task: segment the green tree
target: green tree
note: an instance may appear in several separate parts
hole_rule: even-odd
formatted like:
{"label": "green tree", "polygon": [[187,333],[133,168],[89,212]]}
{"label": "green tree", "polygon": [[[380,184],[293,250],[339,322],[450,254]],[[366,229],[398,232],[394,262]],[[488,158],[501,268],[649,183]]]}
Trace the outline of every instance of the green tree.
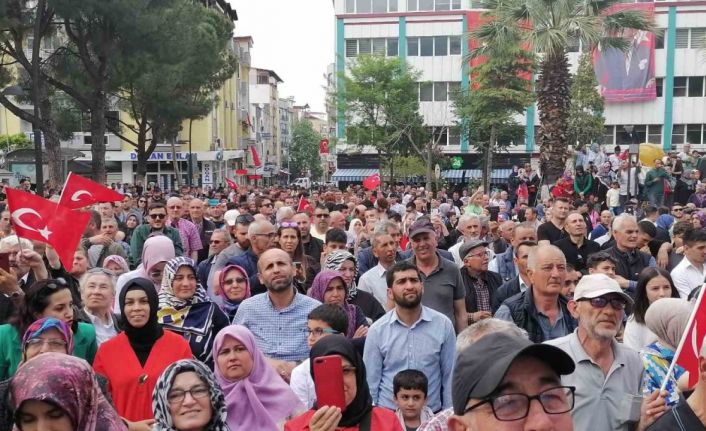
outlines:
{"label": "green tree", "polygon": [[605,120],[603,116],[604,108],[604,102],[597,89],[598,83],[596,79],[590,52],[585,52],[580,56],[578,69],[571,82],[571,101],[568,119],[568,143],[577,147],[589,145],[600,140],[603,136]]}
{"label": "green tree", "polygon": [[567,132],[570,101],[570,77],[567,56],[568,47],[579,40],[587,50],[599,46],[626,50],[630,43],[623,35],[624,29],[651,30],[655,27],[653,21],[640,11],[609,9],[618,1],[614,0],[591,2],[580,0],[549,1],[545,0],[487,0],[489,11],[501,24],[496,31],[486,35],[480,42],[488,45],[499,42],[507,32],[519,34],[523,41],[531,46],[534,51],[543,54],[539,63],[539,77],[536,88],[540,122],[539,143],[541,150],[541,165],[545,183],[550,184],[557,180],[563,171],[568,157],[567,144],[568,136]]}
{"label": "green tree", "polygon": [[29,139],[27,135],[23,133],[18,134],[8,135],[0,135],[0,146],[5,152],[14,151],[12,150],[31,148],[34,143]]}
{"label": "green tree", "polygon": [[309,175],[312,180],[320,178],[323,172],[319,152],[319,143],[322,137],[319,133],[314,130],[311,122],[307,120],[295,122],[292,132],[293,132],[290,153],[290,167],[292,176],[296,177]]}
{"label": "green tree", "polygon": [[[507,33],[496,39],[496,43],[483,45],[471,51],[466,61],[478,60],[479,64],[470,70],[471,88],[455,97],[454,105],[462,132],[468,136],[469,141],[483,156],[483,187],[489,191],[493,161],[493,155],[522,140],[525,128],[516,120],[533,101],[531,83],[527,78],[532,75],[534,57],[531,53],[521,47],[518,34]],[[481,39],[490,35],[502,33],[501,22],[491,19],[468,35],[472,39]]]}
{"label": "green tree", "polygon": [[[411,142],[410,138],[423,127],[422,119],[418,112],[418,83],[419,73],[413,70],[398,58],[390,58],[378,56],[365,55],[357,57],[351,64],[348,73],[343,75],[343,95],[340,99],[340,110],[345,115],[346,129],[346,137],[349,145],[354,145],[360,148],[373,147],[382,159],[388,160],[392,163],[393,157],[402,154]],[[394,165],[391,169],[390,182],[394,176]]]}

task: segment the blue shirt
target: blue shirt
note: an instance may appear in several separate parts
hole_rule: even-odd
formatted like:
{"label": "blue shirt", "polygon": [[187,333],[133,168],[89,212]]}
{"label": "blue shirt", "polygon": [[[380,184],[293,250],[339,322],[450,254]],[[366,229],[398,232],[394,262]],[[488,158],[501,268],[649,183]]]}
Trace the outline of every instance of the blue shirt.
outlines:
{"label": "blue shirt", "polygon": [[287,361],[301,361],[309,357],[309,349],[307,343],[307,316],[315,308],[321,304],[319,301],[296,292],[292,303],[287,307],[279,310],[274,307],[267,292],[253,296],[243,301],[238,308],[232,324],[244,325],[253,333],[258,347],[264,355],[270,358]]}
{"label": "blue shirt", "polygon": [[398,372],[408,369],[415,369],[423,372],[429,381],[427,404],[433,411],[437,412],[452,405],[451,394],[451,380],[455,357],[455,333],[453,324],[446,316],[423,305],[419,320],[409,327],[399,319],[395,308],[389,311],[369,328],[365,344],[364,357],[368,382],[374,405],[396,410],[393,391],[393,379]]}

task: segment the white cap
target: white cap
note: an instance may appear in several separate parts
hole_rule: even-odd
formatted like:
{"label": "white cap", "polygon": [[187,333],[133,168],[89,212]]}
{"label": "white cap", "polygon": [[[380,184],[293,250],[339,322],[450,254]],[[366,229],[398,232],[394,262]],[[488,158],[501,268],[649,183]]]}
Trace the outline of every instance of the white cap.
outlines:
{"label": "white cap", "polygon": [[590,274],[582,277],[578,283],[575,290],[573,299],[577,301],[581,299],[590,299],[600,297],[609,294],[617,294],[624,298],[627,302],[630,309],[634,303],[633,299],[623,291],[617,281],[605,274]]}
{"label": "white cap", "polygon": [[232,209],[234,210],[229,210],[225,212],[224,216],[223,216],[225,221],[228,226],[233,226],[236,224],[236,220],[240,213],[238,210]]}

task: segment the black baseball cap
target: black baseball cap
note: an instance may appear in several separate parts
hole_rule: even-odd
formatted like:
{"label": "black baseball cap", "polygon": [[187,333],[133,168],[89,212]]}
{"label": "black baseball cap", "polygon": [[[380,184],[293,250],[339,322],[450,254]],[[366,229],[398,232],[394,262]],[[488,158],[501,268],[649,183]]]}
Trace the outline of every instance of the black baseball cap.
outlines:
{"label": "black baseball cap", "polygon": [[500,384],[514,361],[520,356],[531,356],[539,359],[544,362],[559,375],[571,374],[575,368],[574,360],[566,353],[557,347],[546,344],[536,344],[525,338],[502,333],[493,333],[482,338],[472,345],[464,350],[458,355],[455,368],[453,372],[452,389],[453,408],[456,415],[463,415],[467,401],[471,398],[482,399],[492,394]]}

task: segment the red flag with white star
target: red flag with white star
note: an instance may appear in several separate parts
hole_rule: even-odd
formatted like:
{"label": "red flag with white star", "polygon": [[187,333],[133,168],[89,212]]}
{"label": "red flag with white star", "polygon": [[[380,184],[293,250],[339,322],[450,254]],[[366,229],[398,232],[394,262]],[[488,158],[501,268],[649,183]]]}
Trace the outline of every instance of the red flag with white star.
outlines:
{"label": "red flag with white star", "polygon": [[38,196],[15,189],[6,188],[8,207],[11,214],[11,221],[17,236],[49,244],[54,247],[65,269],[71,269],[75,252],[90,218],[90,213],[81,211],[75,211]]}
{"label": "red flag with white star", "polygon": [[689,372],[689,388],[693,388],[698,381],[699,375],[699,358],[704,339],[706,335],[706,304],[703,299],[706,286],[702,286],[696,301],[693,305],[693,309],[687,325],[675,352],[674,362],[682,367]]}
{"label": "red flag with white star", "polygon": [[105,186],[76,174],[70,172],[65,184],[59,201],[59,205],[72,209],[78,209],[101,202],[111,202],[122,201],[125,196]]}
{"label": "red flag with white star", "polygon": [[381,180],[379,172],[371,175],[363,180],[363,185],[366,189],[370,190],[374,190],[375,189],[381,184]]}

